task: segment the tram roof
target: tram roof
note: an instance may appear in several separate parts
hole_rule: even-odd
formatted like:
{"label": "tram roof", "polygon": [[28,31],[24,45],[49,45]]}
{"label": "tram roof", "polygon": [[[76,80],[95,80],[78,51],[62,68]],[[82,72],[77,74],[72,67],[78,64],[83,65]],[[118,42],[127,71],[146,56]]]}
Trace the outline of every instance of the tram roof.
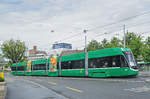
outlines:
{"label": "tram roof", "polygon": [[[93,51],[89,51],[88,54],[88,58],[104,57],[110,56],[123,55],[122,51],[132,51],[128,48],[106,48],[108,49],[104,49]],[[85,53],[79,53],[75,54],[62,56],[62,61],[77,60],[85,59]]]}

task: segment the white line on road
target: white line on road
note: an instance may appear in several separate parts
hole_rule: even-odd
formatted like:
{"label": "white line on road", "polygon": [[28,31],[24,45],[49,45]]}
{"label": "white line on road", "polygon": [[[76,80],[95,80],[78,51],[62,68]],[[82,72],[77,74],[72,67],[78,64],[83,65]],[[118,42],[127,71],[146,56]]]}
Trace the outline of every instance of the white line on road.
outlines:
{"label": "white line on road", "polygon": [[150,88],[146,86],[142,86],[144,87],[139,87],[127,89],[123,89],[126,91],[130,91],[139,93],[140,92],[145,92],[150,91]]}
{"label": "white line on road", "polygon": [[99,78],[101,79],[88,78],[62,78],[65,79],[70,79],[83,80],[96,81],[109,81],[122,82],[126,82],[137,83],[135,82],[140,83],[142,83],[146,81],[142,81],[138,80],[139,81],[131,80],[126,80],[114,79],[110,79],[109,78],[107,79],[108,78],[104,79]]}

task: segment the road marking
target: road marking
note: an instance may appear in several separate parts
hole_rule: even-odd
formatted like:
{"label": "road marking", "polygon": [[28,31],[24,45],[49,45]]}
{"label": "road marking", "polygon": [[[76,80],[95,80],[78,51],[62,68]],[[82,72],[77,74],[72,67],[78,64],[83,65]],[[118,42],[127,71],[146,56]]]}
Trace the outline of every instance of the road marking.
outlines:
{"label": "road marking", "polygon": [[150,79],[146,79],[146,82],[150,82]]}
{"label": "road marking", "polygon": [[66,88],[70,90],[75,91],[81,93],[84,91],[74,88],[72,88],[68,86]]}
{"label": "road marking", "polygon": [[53,85],[57,85],[57,83],[55,82],[48,82],[48,83]]}
{"label": "road marking", "polygon": [[50,90],[51,94],[53,92],[54,93],[60,97],[62,97],[62,99],[69,99],[69,98],[57,92],[52,90],[49,88],[47,88],[47,87],[33,81],[29,80],[26,79],[25,81],[33,84],[45,89]]}
{"label": "road marking", "polygon": [[95,81],[108,81],[119,82],[123,82],[136,83],[144,83],[146,81],[144,81],[136,80],[138,81],[134,80],[129,80],[115,79],[108,79],[110,78],[106,79],[102,78],[97,79],[93,78],[62,78],[65,79],[71,79],[78,80],[82,80]]}
{"label": "road marking", "polygon": [[145,92],[150,91],[150,88],[146,86],[142,86],[144,87],[139,87],[127,89],[123,89],[126,91],[130,91],[139,93],[140,92]]}

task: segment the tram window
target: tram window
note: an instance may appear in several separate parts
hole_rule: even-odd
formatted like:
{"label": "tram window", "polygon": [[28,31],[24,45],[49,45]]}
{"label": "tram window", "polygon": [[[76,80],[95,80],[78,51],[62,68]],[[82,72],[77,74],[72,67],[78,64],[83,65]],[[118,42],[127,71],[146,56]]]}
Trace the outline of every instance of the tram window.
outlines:
{"label": "tram window", "polygon": [[18,66],[16,67],[11,67],[11,70],[14,71],[24,71],[25,70],[25,66]]}
{"label": "tram window", "polygon": [[61,68],[64,69],[79,69],[84,68],[84,60],[77,60],[73,61],[66,61],[61,63]]}
{"label": "tram window", "polygon": [[16,71],[16,67],[11,67],[12,72],[13,71]]}
{"label": "tram window", "polygon": [[35,64],[37,65],[32,65],[32,70],[46,70],[46,64]]}
{"label": "tram window", "polygon": [[79,60],[75,61],[72,61],[72,69],[79,69],[84,68],[84,60]]}
{"label": "tram window", "polygon": [[97,58],[89,59],[89,64],[88,62],[89,68],[101,68],[114,67],[120,67],[121,63],[120,59],[120,55],[116,56],[105,57]]}
{"label": "tram window", "polygon": [[120,67],[121,65],[121,63],[120,56],[113,56],[115,57],[110,57],[112,58],[111,61],[112,61],[110,67]]}
{"label": "tram window", "polygon": [[17,71],[24,71],[24,66],[18,66],[17,69]]}
{"label": "tram window", "polygon": [[50,64],[48,62],[47,67],[48,71],[49,69]]}
{"label": "tram window", "polygon": [[123,56],[120,56],[121,62],[121,67],[128,67],[128,63],[127,62]]}
{"label": "tram window", "polygon": [[69,65],[67,60],[66,62],[62,62],[61,65],[61,69],[69,69]]}
{"label": "tram window", "polygon": [[59,62],[57,62],[57,69],[59,69]]}
{"label": "tram window", "polygon": [[91,68],[96,68],[96,64],[94,60],[95,59],[89,59],[88,63],[88,67]]}

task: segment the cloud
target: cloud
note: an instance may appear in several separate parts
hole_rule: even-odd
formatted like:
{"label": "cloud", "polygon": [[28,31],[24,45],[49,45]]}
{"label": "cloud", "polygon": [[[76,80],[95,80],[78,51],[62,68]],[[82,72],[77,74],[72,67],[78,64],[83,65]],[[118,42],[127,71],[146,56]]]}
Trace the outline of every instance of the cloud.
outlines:
{"label": "cloud", "polygon": [[[114,0],[116,1],[108,0],[53,0],[8,0],[0,1],[0,38],[2,40],[7,40],[11,38],[18,39],[25,41],[30,48],[34,45],[38,45],[40,49],[45,48],[49,49],[51,44],[56,41],[64,40],[61,42],[68,42],[73,44],[74,48],[78,46],[82,46],[84,43],[84,38],[83,29],[93,29],[92,31],[88,31],[88,40],[94,39],[101,40],[105,37],[101,36],[97,37],[95,36],[99,33],[100,34],[106,32],[111,32],[115,30],[118,31],[116,27],[124,24],[128,25],[136,24],[147,20],[150,18],[147,16],[141,16],[129,21],[125,21],[108,27],[103,28],[99,27],[112,22],[116,22],[122,19],[139,14],[145,11],[149,11],[150,10],[149,6],[150,2],[149,0],[125,0],[127,1],[121,0]],[[144,31],[148,30],[148,28],[132,28],[131,31]],[[77,34],[78,32],[79,36],[73,37],[70,39],[65,39],[66,37]],[[106,35],[110,38],[115,35]],[[121,36],[122,32],[119,31]],[[123,29],[120,26],[119,29]],[[52,29],[55,32],[51,32]]]}

